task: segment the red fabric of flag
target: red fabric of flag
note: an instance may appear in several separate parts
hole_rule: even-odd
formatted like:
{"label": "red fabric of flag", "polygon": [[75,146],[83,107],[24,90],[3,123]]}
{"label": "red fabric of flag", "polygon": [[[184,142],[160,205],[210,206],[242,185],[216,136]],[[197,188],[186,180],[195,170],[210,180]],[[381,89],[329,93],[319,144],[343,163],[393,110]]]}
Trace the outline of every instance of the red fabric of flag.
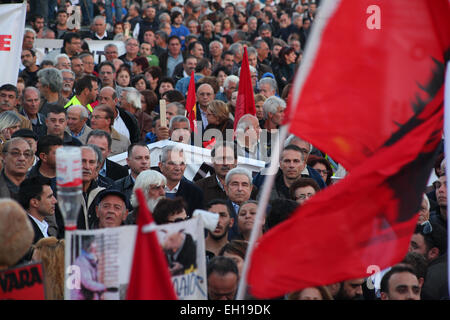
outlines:
{"label": "red fabric of flag", "polygon": [[147,206],[145,198],[141,189],[137,189],[136,194],[139,205],[138,221],[137,222],[138,227],[133,262],[127,294],[127,300],[176,300],[177,297],[173,287],[167,261],[160,245],[155,231],[144,233],[141,231],[143,226],[153,222],[153,219]]}
{"label": "red fabric of flag", "polygon": [[234,129],[235,130],[239,120],[243,115],[247,114],[256,115],[256,111],[254,99],[254,95],[249,65],[248,58],[247,49],[248,48],[244,47],[244,52],[243,59],[241,65],[240,77],[239,82],[238,93],[235,110]]}
{"label": "red fabric of flag", "polygon": [[416,224],[420,203],[442,135],[443,119],[443,84],[445,69],[445,54],[450,48],[450,26],[448,1],[377,1],[381,19],[380,29],[369,29],[370,9],[374,1],[356,1],[327,1],[322,3],[319,24],[310,37],[306,53],[302,64],[307,63],[305,69],[299,71],[293,90],[290,131],[308,141],[344,165],[350,172],[344,180],[320,192],[295,212],[291,218],[270,230],[261,238],[253,253],[248,278],[250,293],[259,298],[270,298],[307,287],[330,284],[345,280],[370,276],[369,267],[376,266],[383,269],[400,261],[406,254],[411,236]]}
{"label": "red fabric of flag", "polygon": [[196,97],[195,84],[194,71],[192,71],[188,88],[188,91],[186,100],[186,104],[187,116],[189,120],[191,129],[195,134],[197,132],[196,113]]}

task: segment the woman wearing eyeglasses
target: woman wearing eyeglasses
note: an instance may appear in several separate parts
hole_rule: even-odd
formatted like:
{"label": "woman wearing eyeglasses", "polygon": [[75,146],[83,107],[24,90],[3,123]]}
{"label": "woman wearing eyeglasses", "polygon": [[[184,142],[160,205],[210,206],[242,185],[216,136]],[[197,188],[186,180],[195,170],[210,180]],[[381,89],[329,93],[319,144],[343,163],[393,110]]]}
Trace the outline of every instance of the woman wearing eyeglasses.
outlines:
{"label": "woman wearing eyeglasses", "polygon": [[308,158],[307,164],[318,172],[327,186],[331,185],[332,184],[332,180],[331,178],[333,174],[333,171],[330,163],[327,159],[313,155],[310,155]]}
{"label": "woman wearing eyeglasses", "polygon": [[301,205],[312,197],[321,189],[315,180],[311,178],[300,178],[293,182],[289,190],[292,199]]}

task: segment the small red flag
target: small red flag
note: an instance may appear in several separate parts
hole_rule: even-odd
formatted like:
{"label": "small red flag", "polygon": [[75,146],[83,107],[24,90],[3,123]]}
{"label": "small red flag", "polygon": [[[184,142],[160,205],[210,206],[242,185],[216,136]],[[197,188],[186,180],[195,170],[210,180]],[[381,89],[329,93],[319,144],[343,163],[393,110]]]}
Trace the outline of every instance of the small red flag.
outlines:
{"label": "small red flag", "polygon": [[194,71],[192,71],[189,84],[186,102],[187,118],[189,119],[191,130],[195,133],[197,133],[196,112],[196,99],[195,82]]}
{"label": "small red flag", "polygon": [[234,129],[235,130],[240,118],[246,114],[256,115],[256,111],[254,99],[254,95],[249,65],[248,58],[247,49],[248,48],[244,47],[244,53],[242,62],[241,67],[239,84],[235,110]]}
{"label": "small red flag", "polygon": [[146,202],[145,198],[141,189],[137,189],[136,194],[139,205],[139,210],[137,220],[138,229],[137,234],[133,262],[127,294],[127,300],[176,300],[177,297],[172,284],[170,273],[166,258],[160,245],[155,231],[147,233],[142,233],[142,227],[150,223],[154,223]]}
{"label": "small red flag", "polygon": [[310,38],[303,63],[305,67],[297,74],[292,93],[290,132],[300,136],[331,156],[349,170],[348,176],[340,182],[322,191],[297,210],[291,218],[270,230],[261,238],[253,253],[248,276],[249,292],[258,298],[270,298],[307,287],[330,284],[350,279],[367,277],[374,266],[382,270],[399,262],[405,255],[416,224],[423,193],[442,137],[443,119],[443,85],[446,57],[450,47],[450,15],[448,1],[404,0],[378,0],[374,6],[371,0],[337,1],[324,1]]}

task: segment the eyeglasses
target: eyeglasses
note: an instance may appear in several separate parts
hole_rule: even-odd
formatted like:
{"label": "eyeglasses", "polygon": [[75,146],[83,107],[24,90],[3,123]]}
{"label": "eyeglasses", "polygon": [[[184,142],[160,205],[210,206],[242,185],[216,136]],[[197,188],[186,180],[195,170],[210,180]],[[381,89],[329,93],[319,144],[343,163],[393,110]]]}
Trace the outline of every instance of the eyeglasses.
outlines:
{"label": "eyeglasses", "polygon": [[5,151],[2,153],[9,154],[15,158],[19,158],[22,154],[25,158],[29,159],[33,157],[34,156],[33,152],[29,151],[22,152],[15,150],[11,151]]}
{"label": "eyeglasses", "polygon": [[113,72],[109,72],[103,71],[99,73],[102,75],[109,75],[113,74]]}
{"label": "eyeglasses", "polygon": [[296,196],[294,200],[305,200],[310,198],[315,194],[309,193],[305,194],[301,194],[297,196]]}
{"label": "eyeglasses", "polygon": [[214,94],[212,93],[198,93],[199,96],[211,96]]}
{"label": "eyeglasses", "polygon": [[323,175],[327,175],[328,173],[328,171],[327,170],[313,169],[316,170],[319,174]]}
{"label": "eyeglasses", "polygon": [[64,82],[65,81],[70,81],[72,82],[76,79],[72,78],[63,77]]}

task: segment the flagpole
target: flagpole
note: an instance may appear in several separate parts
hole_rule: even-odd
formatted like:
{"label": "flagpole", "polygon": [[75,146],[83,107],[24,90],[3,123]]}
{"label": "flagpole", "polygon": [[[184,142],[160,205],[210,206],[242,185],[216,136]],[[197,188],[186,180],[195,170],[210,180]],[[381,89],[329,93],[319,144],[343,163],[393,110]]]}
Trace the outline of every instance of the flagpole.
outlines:
{"label": "flagpole", "polygon": [[266,212],[266,210],[270,195],[278,167],[280,154],[283,147],[283,142],[287,138],[289,124],[288,124],[281,127],[279,137],[275,142],[275,146],[271,154],[271,162],[266,175],[263,186],[262,193],[258,206],[256,215],[248,245],[242,274],[239,284],[236,300],[242,300],[244,299],[247,287],[247,276],[249,267],[251,264],[251,256],[262,226]]}
{"label": "flagpole", "polygon": [[[445,162],[446,166],[445,171],[446,177],[449,177],[448,173],[450,169],[450,140],[449,142],[450,136],[450,74],[449,70],[450,66],[450,62],[448,62],[446,67],[446,73],[444,87],[445,88],[444,95],[444,146]],[[447,254],[448,264],[448,269],[447,271],[448,275],[448,279],[450,279],[450,255]],[[447,249],[450,245],[450,238],[447,233]],[[450,221],[447,217],[447,230],[450,230]],[[450,191],[447,187],[447,199],[450,199]],[[448,289],[450,293],[450,281],[448,281]]]}

